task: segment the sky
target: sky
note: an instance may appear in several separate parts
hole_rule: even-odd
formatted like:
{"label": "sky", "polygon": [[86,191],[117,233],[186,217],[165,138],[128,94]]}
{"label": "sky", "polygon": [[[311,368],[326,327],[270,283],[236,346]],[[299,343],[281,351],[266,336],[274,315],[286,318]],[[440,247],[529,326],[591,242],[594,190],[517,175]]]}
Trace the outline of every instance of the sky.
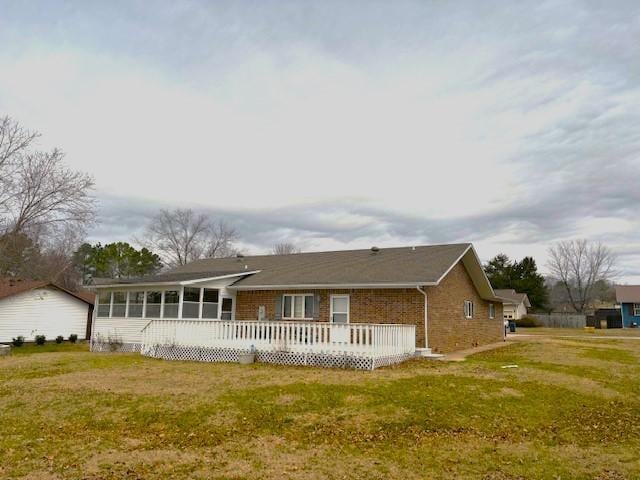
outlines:
{"label": "sky", "polygon": [[31,2],[0,0],[0,112],[41,133],[40,147],[64,149],[68,166],[92,174],[99,206],[97,222],[88,233],[90,241],[134,241],[159,208],[194,208],[234,225],[244,253],[267,253],[276,242],[293,242],[305,251],[461,242],[473,242],[483,261],[501,252],[515,259],[531,254],[545,273],[548,247],[559,240],[583,238],[604,242],[618,254],[618,282],[640,281],[640,1],[392,1],[103,1]]}

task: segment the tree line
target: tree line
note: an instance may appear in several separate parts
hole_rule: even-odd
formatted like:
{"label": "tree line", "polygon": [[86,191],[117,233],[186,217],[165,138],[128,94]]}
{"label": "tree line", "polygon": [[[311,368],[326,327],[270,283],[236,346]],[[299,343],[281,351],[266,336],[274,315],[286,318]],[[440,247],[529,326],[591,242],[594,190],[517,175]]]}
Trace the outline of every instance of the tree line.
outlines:
{"label": "tree line", "polygon": [[550,311],[560,307],[581,313],[592,307],[595,301],[614,301],[615,297],[611,280],[615,275],[614,267],[616,258],[613,252],[600,242],[592,243],[586,240],[569,240],[556,243],[548,249],[548,260],[547,267],[551,275],[546,279],[538,272],[535,260],[531,257],[526,257],[519,261],[512,261],[506,254],[498,254],[484,265],[485,272],[494,289],[513,289],[520,293],[526,293],[534,310],[539,311]]}

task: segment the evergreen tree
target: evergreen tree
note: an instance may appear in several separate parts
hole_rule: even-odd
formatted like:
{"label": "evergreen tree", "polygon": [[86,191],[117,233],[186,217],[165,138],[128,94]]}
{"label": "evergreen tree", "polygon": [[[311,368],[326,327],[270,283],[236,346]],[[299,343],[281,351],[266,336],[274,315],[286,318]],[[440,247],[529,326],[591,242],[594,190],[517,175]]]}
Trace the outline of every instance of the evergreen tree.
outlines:
{"label": "evergreen tree", "polygon": [[85,243],[74,254],[76,269],[82,274],[83,280],[87,279],[89,275],[94,277],[125,278],[140,277],[157,273],[163,267],[159,256],[144,248],[138,250],[125,242],[114,242],[103,246],[100,242],[93,245]]}
{"label": "evergreen tree", "polygon": [[511,261],[507,255],[503,254],[499,254],[488,262],[484,267],[486,273],[494,289],[513,289],[520,293],[526,293],[533,308],[537,310],[543,309],[548,305],[549,294],[543,276],[538,273],[535,260],[531,257],[524,257],[520,262],[516,261]]}

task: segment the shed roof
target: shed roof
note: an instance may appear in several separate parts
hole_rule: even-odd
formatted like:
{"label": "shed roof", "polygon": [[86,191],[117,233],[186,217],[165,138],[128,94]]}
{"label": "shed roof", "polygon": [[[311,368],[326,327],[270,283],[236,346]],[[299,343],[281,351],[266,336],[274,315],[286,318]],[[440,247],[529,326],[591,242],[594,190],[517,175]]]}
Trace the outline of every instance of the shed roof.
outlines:
{"label": "shed roof", "polygon": [[616,300],[620,303],[640,303],[640,285],[616,285],[615,289],[616,293]]}
{"label": "shed roof", "polygon": [[0,299],[6,298],[24,292],[39,288],[52,287],[64,292],[88,304],[93,305],[95,302],[95,294],[87,291],[73,292],[66,289],[49,281],[24,279],[4,278],[0,278]]}
{"label": "shed roof", "polygon": [[495,289],[494,292],[496,296],[507,301],[504,303],[510,303],[517,304],[524,303],[527,308],[531,307],[530,302],[526,293],[519,293],[512,289]]}

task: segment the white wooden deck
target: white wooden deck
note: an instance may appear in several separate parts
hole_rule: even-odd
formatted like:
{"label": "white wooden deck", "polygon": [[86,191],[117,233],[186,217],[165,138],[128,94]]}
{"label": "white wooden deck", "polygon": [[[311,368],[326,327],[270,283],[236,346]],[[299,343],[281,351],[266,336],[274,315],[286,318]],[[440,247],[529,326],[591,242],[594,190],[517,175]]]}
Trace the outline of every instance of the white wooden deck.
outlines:
{"label": "white wooden deck", "polygon": [[[370,369],[403,361],[415,354],[415,325],[356,323],[344,324],[313,322],[281,321],[208,321],[196,320],[150,319],[136,336],[127,335],[137,343],[142,354],[155,357],[169,359],[211,361],[236,361],[240,352],[255,351],[259,361],[304,365],[337,366]],[[112,317],[109,322],[110,332],[117,337],[117,330],[130,331],[126,329],[118,329]],[[124,323],[130,319],[121,319]]]}

